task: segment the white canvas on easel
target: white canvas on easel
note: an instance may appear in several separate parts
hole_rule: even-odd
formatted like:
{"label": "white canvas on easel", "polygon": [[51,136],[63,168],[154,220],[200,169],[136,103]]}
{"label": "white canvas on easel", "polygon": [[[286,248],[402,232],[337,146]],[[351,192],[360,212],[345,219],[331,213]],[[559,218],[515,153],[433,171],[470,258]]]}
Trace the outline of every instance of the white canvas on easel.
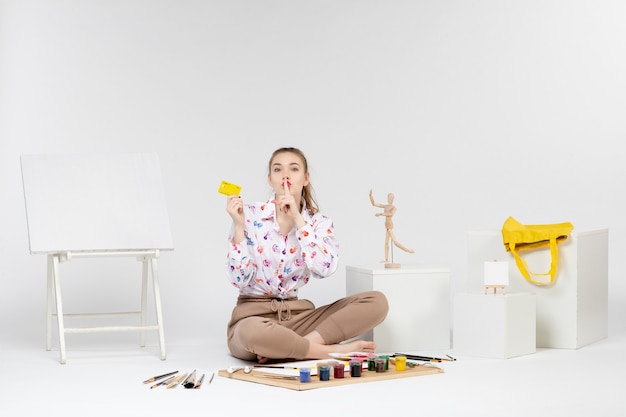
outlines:
{"label": "white canvas on easel", "polygon": [[[158,330],[162,359],[165,359],[165,353],[157,269],[157,261],[160,251],[174,250],[158,156],[153,153],[119,154],[22,155],[21,162],[30,249],[31,254],[45,254],[48,258],[48,309],[47,346],[50,350],[50,323],[53,316],[57,317],[61,363],[66,363],[64,334],[99,331],[142,330],[142,346],[145,342],[145,330]],[[59,263],[80,257],[119,257],[123,256],[135,257],[143,264],[142,279],[141,311],[126,313],[140,316],[141,323],[136,326],[104,326],[84,328],[65,328],[60,289]],[[153,285],[157,323],[153,326],[146,323],[147,282],[150,277]]]}
{"label": "white canvas on easel", "polygon": [[21,160],[31,254],[64,251],[123,250],[150,249],[173,250],[173,244],[160,169],[159,159],[156,154],[115,154],[111,155],[23,155]]}
{"label": "white canvas on easel", "polygon": [[509,283],[509,267],[508,262],[497,261],[493,261],[488,261],[484,262],[484,277],[485,293],[487,293],[489,289],[493,289],[494,295],[499,287],[504,294],[505,292],[505,288]]}
{"label": "white canvas on easel", "polygon": [[504,286],[509,285],[509,263],[505,261],[485,261],[484,264],[484,285],[499,285]]}

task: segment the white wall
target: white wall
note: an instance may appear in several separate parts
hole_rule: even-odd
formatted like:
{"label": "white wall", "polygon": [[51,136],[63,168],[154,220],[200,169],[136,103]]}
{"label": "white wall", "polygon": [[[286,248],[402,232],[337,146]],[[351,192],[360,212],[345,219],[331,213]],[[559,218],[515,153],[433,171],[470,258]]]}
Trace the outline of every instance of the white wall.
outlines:
{"label": "white wall", "polygon": [[[527,223],[572,222],[578,230],[609,227],[610,334],[623,333],[626,290],[620,260],[625,249],[624,149],[626,103],[626,3],[620,0],[579,1],[537,0],[523,2],[478,0],[396,1],[214,1],[170,0],[33,1],[0,0],[0,281],[0,332],[3,340],[27,340],[44,345],[45,258],[29,254],[19,161],[21,153],[159,152],[176,250],[162,256],[160,266],[167,344],[175,345],[198,335],[203,339],[222,340],[236,293],[227,283],[223,269],[228,222],[224,198],[215,191],[222,178],[243,185],[242,198],[255,201],[267,197],[266,167],[271,151],[280,146],[298,146],[306,152],[312,169],[312,181],[324,212],[334,218],[342,246],[342,268],[333,278],[312,283],[302,294],[321,304],[345,295],[345,265],[371,265],[382,258],[384,227],[367,198],[370,188],[381,203],[389,191],[396,194],[395,232],[401,242],[417,251],[412,255],[396,250],[395,261],[451,267],[454,291],[462,291],[467,277],[467,230],[498,229],[509,214]],[[66,306],[105,306],[88,298],[116,299],[121,307],[134,300],[123,285],[95,290],[85,279],[65,280]],[[88,273],[101,275],[109,268],[101,267]],[[119,280],[126,268],[112,269]],[[68,263],[68,275],[80,266]]]}

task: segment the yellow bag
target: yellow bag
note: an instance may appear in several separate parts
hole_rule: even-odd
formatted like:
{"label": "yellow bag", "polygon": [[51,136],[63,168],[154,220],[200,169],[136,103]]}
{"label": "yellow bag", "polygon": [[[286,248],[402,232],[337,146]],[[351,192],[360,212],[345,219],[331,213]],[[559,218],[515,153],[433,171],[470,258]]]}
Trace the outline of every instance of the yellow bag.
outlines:
{"label": "yellow bag", "polygon": [[[558,250],[557,245],[568,237],[574,226],[569,222],[553,224],[523,225],[512,217],[509,217],[504,223],[502,230],[503,243],[507,252],[511,252],[515,259],[518,268],[526,280],[537,285],[548,285],[554,282],[556,275],[558,260]],[[519,255],[519,251],[543,248],[549,246],[551,255],[551,265],[550,269],[547,273],[541,274],[533,273],[529,271],[525,260]],[[549,282],[534,280],[530,275],[541,276],[550,276]]]}

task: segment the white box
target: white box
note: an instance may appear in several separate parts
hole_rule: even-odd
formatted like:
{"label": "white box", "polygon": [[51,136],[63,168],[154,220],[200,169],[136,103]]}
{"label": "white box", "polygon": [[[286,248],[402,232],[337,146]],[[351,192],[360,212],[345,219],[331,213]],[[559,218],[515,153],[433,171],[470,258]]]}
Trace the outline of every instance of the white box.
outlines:
{"label": "white box", "polygon": [[475,294],[463,293],[456,295],[454,299],[453,322],[453,350],[455,355],[466,356],[473,356],[503,359],[535,353],[536,349],[536,294],[524,293],[504,294]]}
{"label": "white box", "polygon": [[399,268],[385,268],[381,266],[373,268],[346,267],[346,291],[348,295],[364,291],[377,290],[385,294],[389,303],[389,311],[385,321],[360,337],[376,341],[377,351],[394,353],[404,351],[443,349],[450,349],[450,276],[449,269],[406,266]]}
{"label": "white box", "polygon": [[[573,231],[568,239],[558,244],[558,265],[556,279],[552,285],[540,286],[528,282],[519,271],[512,255],[506,251],[503,244],[501,231],[468,232],[468,292],[483,291],[483,263],[488,260],[509,261],[510,279],[506,292],[528,292],[537,294],[537,347],[576,349],[608,337],[608,228],[590,231]],[[529,270],[538,273],[546,273],[549,269],[551,257],[549,249],[520,252],[528,265]]]}

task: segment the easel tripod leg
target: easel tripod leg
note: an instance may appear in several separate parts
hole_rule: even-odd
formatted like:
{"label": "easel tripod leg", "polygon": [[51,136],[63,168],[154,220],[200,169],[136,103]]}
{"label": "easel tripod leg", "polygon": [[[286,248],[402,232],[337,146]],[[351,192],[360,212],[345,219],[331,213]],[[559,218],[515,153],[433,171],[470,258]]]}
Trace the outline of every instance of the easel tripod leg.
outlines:
{"label": "easel tripod leg", "polygon": [[58,331],[59,342],[60,358],[60,363],[65,365],[66,361],[65,340],[64,319],[62,305],[59,271],[59,258],[57,254],[52,257],[52,270],[54,290],[55,294]]}
{"label": "easel tripod leg", "polygon": [[[142,327],[146,326],[147,316],[147,292],[148,274],[148,270],[149,266],[147,257],[143,257],[141,260],[142,264],[142,278],[141,301],[141,314],[140,323]],[[143,328],[140,333],[140,346],[144,347],[146,343],[146,332]]]}
{"label": "easel tripod leg", "polygon": [[53,307],[54,294],[53,271],[53,255],[47,255],[47,294],[46,317],[46,350],[50,351],[52,349],[51,336],[51,332],[53,312],[54,306]]}
{"label": "easel tripod leg", "polygon": [[156,258],[152,258],[151,263],[153,286],[154,296],[155,300],[156,318],[158,327],[159,343],[160,345],[161,359],[164,360],[166,359],[166,354],[164,338],[163,323],[161,309],[161,302],[159,286],[158,277],[157,262]]}

